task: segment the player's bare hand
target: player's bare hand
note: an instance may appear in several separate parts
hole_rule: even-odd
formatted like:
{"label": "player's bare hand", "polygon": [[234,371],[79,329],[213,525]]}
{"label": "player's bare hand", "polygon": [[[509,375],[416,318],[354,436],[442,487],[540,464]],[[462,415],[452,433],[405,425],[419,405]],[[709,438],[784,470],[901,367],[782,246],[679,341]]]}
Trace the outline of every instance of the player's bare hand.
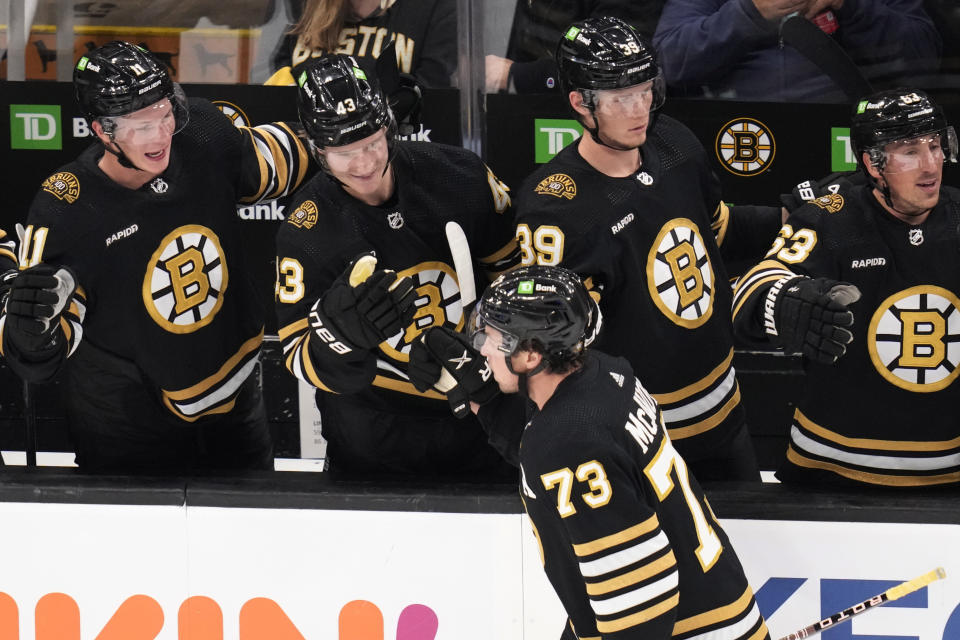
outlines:
{"label": "player's bare hand", "polygon": [[811,0],[752,0],[755,6],[762,16],[767,20],[777,20],[795,12],[801,12],[805,13]]}
{"label": "player's bare hand", "polygon": [[495,93],[501,91],[506,90],[508,85],[509,71],[513,63],[511,59],[503,58],[492,54],[485,57],[485,85],[487,93]]}

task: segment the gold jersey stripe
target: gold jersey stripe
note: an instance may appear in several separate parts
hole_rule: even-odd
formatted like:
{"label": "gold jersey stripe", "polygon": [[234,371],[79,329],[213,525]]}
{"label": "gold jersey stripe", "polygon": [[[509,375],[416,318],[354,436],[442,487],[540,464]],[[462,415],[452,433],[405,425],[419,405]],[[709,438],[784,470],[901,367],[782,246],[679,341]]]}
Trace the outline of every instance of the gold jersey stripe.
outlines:
{"label": "gold jersey stripe", "polygon": [[679,592],[667,599],[662,601],[651,607],[624,617],[607,621],[598,621],[597,628],[602,634],[613,633],[640,624],[644,623],[676,608],[679,602]]}
{"label": "gold jersey stripe", "polygon": [[[332,393],[336,393],[322,382],[313,365],[310,355],[309,347],[311,336],[308,332],[301,340],[299,350],[296,346],[291,351],[291,357],[300,352],[300,359],[301,367],[304,373],[308,378],[311,384],[324,391]],[[293,368],[288,367],[293,373]]]}
{"label": "gold jersey stripe", "polygon": [[201,418],[201,417],[226,413],[232,410],[236,401],[236,396],[225,404],[204,411],[194,416],[186,416],[175,407],[168,397],[163,398],[164,403],[178,418],[187,422],[194,422]]}
{"label": "gold jersey stripe", "polygon": [[296,181],[296,185],[302,183],[307,171],[309,164],[309,158],[308,153],[304,145],[294,131],[284,122],[274,122],[273,125],[283,129],[290,135],[290,139],[296,147],[290,152],[295,153],[298,163],[298,171]]}
{"label": "gold jersey stripe", "polygon": [[727,620],[731,620],[738,617],[751,606],[753,595],[752,591],[748,585],[742,595],[732,603],[710,610],[688,618],[676,621],[673,628],[673,636],[683,634]]}
{"label": "gold jersey stripe", "polygon": [[234,355],[225,362],[216,373],[188,388],[175,391],[163,391],[165,398],[174,401],[181,401],[202,395],[229,376],[241,361],[260,347],[264,333],[262,327],[260,332],[255,336],[247,340]]}
{"label": "gold jersey stripe", "polygon": [[282,342],[287,340],[293,334],[301,332],[309,327],[309,321],[307,318],[303,318],[285,326],[279,329],[278,334],[279,337]]}
{"label": "gold jersey stripe", "polygon": [[598,552],[623,543],[640,537],[654,530],[659,526],[659,522],[656,513],[644,521],[619,532],[596,539],[590,542],[572,545],[576,555],[580,557],[588,556]]}
{"label": "gold jersey stripe", "polygon": [[617,577],[597,583],[587,583],[586,588],[588,595],[602,595],[640,582],[669,569],[676,566],[676,559],[672,548],[666,555],[644,566]]}
{"label": "gold jersey stripe", "polygon": [[[767,283],[775,282],[784,277],[792,277],[796,275],[779,262],[772,260],[765,260],[757,265],[740,278],[734,292],[734,303],[732,315],[735,319],[746,300],[750,298],[756,289]],[[769,270],[775,270],[775,272],[751,282],[750,280],[755,274]],[[749,288],[743,290],[747,282],[750,282]]]}
{"label": "gold jersey stripe", "polygon": [[845,437],[829,430],[814,422],[802,413],[800,409],[795,409],[794,420],[805,429],[822,438],[850,448],[870,449],[890,451],[935,452],[946,451],[960,447],[960,437],[944,441],[898,441]]}
{"label": "gold jersey stripe", "polygon": [[764,638],[769,637],[769,631],[766,625],[765,620],[763,620],[760,627],[757,630],[748,640],[761,640]]}
{"label": "gold jersey stripe", "polygon": [[849,469],[838,464],[811,459],[797,452],[791,443],[788,448],[786,457],[789,461],[798,466],[808,468],[829,471],[850,479],[872,484],[891,486],[927,486],[954,483],[960,481],[960,471],[932,476],[904,476],[873,473]]}
{"label": "gold jersey stripe", "polygon": [[372,384],[375,386],[401,392],[411,395],[443,400],[446,396],[432,390],[425,392],[418,391],[411,383],[382,376],[376,375]]}
{"label": "gold jersey stripe", "polygon": [[250,138],[249,143],[252,145],[258,164],[260,179],[260,185],[254,194],[247,196],[241,197],[240,201],[245,203],[258,201],[266,189],[268,176],[267,163],[254,139],[255,137],[251,130],[248,128],[243,130],[243,133]]}
{"label": "gold jersey stripe", "polygon": [[12,262],[17,263],[17,257],[14,252],[9,250],[4,247],[0,247],[0,257],[4,257],[9,258]]}
{"label": "gold jersey stripe", "polygon": [[703,433],[719,425],[740,402],[741,397],[740,394],[739,384],[737,382],[736,391],[730,398],[715,414],[704,420],[685,427],[673,429],[668,428],[668,432],[671,439],[675,440],[689,437]]}
{"label": "gold jersey stripe", "polygon": [[720,201],[714,213],[713,220],[711,227],[714,233],[718,247],[722,244],[729,226],[730,214],[728,206],[722,201]]}
{"label": "gold jersey stripe", "polygon": [[288,161],[286,152],[274,134],[266,130],[257,128],[256,130],[262,140],[266,143],[270,150],[273,161],[271,164],[274,176],[275,189],[267,195],[267,198],[275,198],[281,195],[286,188],[289,175]]}
{"label": "gold jersey stripe", "polygon": [[656,394],[651,394],[657,402],[661,405],[671,404],[687,398],[715,384],[717,380],[724,376],[732,363],[734,352],[732,348],[725,359],[702,379],[687,386],[672,392]]}

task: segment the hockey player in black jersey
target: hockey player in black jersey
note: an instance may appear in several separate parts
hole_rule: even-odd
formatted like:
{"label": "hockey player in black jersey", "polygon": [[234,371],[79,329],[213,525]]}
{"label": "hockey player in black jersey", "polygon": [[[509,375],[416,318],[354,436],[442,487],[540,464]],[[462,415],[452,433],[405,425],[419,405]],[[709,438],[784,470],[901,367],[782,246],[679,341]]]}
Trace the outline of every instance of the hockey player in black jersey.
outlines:
{"label": "hockey player in black jersey", "polygon": [[[331,470],[343,473],[441,475],[502,472],[505,467],[473,416],[456,421],[444,395],[424,384],[414,385],[409,376],[411,346],[425,329],[438,325],[461,330],[465,323],[458,276],[444,230],[449,221],[459,224],[468,239],[478,291],[495,275],[518,264],[519,257],[507,189],[474,153],[443,144],[397,141],[394,117],[376,80],[362,70],[351,56],[323,56],[301,74],[298,101],[301,119],[312,140],[315,156],[324,169],[295,194],[292,211],[277,236],[278,271],[277,310],[287,369],[316,389]],[[377,271],[360,285],[358,256],[375,254]],[[412,299],[404,293],[411,284],[416,289]]]}
{"label": "hockey player in black jersey", "polygon": [[562,265],[580,274],[603,311],[606,325],[597,345],[610,353],[624,356],[663,408],[664,420],[677,447],[701,479],[759,479],[734,368],[728,277],[722,258],[760,257],[781,224],[780,210],[770,207],[727,207],[721,200],[719,183],[697,138],[679,122],[656,112],[665,99],[663,83],[652,48],[628,25],[616,18],[592,18],[573,24],[561,39],[556,54],[564,93],[587,133],[525,179],[517,197],[517,222],[524,264]]}
{"label": "hockey player in black jersey", "polygon": [[12,283],[2,327],[2,351],[12,369],[28,381],[45,382],[66,369],[69,428],[79,467],[92,470],[147,471],[222,468],[272,468],[272,447],[256,371],[263,332],[263,312],[254,290],[241,240],[235,204],[283,195],[304,178],[310,156],[291,128],[281,124],[239,129],[206,100],[187,100],[159,61],[147,51],[127,43],[113,41],[81,57],[73,73],[77,101],[98,140],[74,161],[51,174],[32,203],[20,249],[21,273]]}
{"label": "hockey player in black jersey", "polygon": [[849,483],[894,486],[928,486],[960,482],[960,424],[957,420],[960,322],[960,190],[942,185],[944,160],[957,161],[957,141],[940,108],[923,92],[898,88],[864,97],[853,109],[851,137],[862,177],[836,176],[822,183],[802,182],[798,191],[808,202],[793,211],[766,257],[739,280],[734,297],[734,324],[739,336],[761,345],[772,345],[803,354],[806,372],[804,389],[793,416],[786,459],[777,474],[782,481]]}
{"label": "hockey player in black jersey", "polygon": [[731,640],[762,640],[770,637],[733,547],[713,513],[700,486],[667,435],[658,403],[645,390],[626,360],[584,348],[594,328],[596,308],[577,275],[563,268],[531,266],[509,272],[491,284],[477,305],[478,323],[473,345],[485,359],[503,393],[525,393],[537,407],[523,431],[519,452],[521,496],[539,544],[544,568],[569,617],[563,640],[658,640],[707,637]]}

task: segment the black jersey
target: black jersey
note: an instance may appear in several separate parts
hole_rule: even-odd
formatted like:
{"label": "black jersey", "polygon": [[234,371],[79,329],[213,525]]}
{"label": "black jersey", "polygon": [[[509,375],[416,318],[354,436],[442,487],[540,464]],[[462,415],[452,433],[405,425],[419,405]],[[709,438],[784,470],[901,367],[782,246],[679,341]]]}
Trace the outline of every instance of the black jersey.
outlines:
{"label": "black jersey", "polygon": [[[278,268],[277,311],[287,368],[299,378],[326,393],[357,394],[366,406],[393,413],[429,411],[443,415],[451,414],[444,396],[434,391],[418,393],[406,375],[411,343],[428,327],[437,325],[459,330],[466,324],[457,277],[444,229],[449,220],[462,226],[471,248],[477,291],[482,291],[493,277],[519,263],[508,190],[473,152],[441,144],[400,141],[391,164],[396,184],[394,197],[382,206],[369,206],[350,196],[325,173],[315,175],[295,196],[293,209],[277,235]],[[418,291],[417,310],[412,324],[372,352],[358,355],[362,360],[351,360],[325,349],[309,328],[308,315],[313,304],[358,255],[373,251],[378,259],[377,268],[387,268],[414,279]]]}
{"label": "black jersey", "polygon": [[[30,209],[21,251],[24,267],[41,262],[70,267],[77,276],[78,288],[61,322],[64,347],[38,361],[37,354],[13,354],[8,340],[2,344],[13,369],[29,380],[44,381],[53,377],[69,354],[68,371],[76,393],[99,403],[98,390],[128,384],[143,386],[178,420],[192,422],[200,417],[229,411],[242,384],[256,365],[263,333],[264,312],[251,283],[246,253],[242,247],[236,203],[283,195],[305,176],[309,155],[286,124],[238,129],[207,100],[191,100],[188,125],[173,137],[168,170],[139,189],[129,189],[113,181],[97,166],[105,148],[98,142],[45,180]],[[87,374],[94,358],[116,362],[117,380]],[[137,407],[109,407],[110,411],[136,424]]]}
{"label": "black jersey", "polygon": [[909,225],[887,212],[874,197],[871,186],[843,179],[815,189],[821,196],[794,211],[765,259],[738,281],[734,302],[735,330],[746,339],[765,341],[764,314],[767,291],[780,280],[798,275],[828,278],[855,284],[863,296],[849,307],[854,314],[853,339],[845,354],[832,366],[806,361],[805,389],[793,416],[786,466],[780,471],[784,479],[844,478],[879,485],[933,485],[960,481],[960,443],[956,409],[960,400],[960,384],[956,383],[960,361],[960,190],[943,186],[939,203],[921,225]]}
{"label": "black jersey", "polygon": [[544,569],[566,610],[578,637],[585,640],[693,638],[706,634],[736,640],[757,640],[770,637],[735,552],[708,504],[705,495],[665,433],[658,406],[635,377],[627,361],[590,350],[583,368],[563,379],[552,396],[526,426],[520,446],[521,494],[541,549]]}
{"label": "black jersey", "polygon": [[[711,449],[744,423],[744,415],[734,368],[730,311],[731,289],[717,243],[736,245],[737,226],[720,197],[719,183],[697,138],[677,121],[660,114],[642,149],[643,164],[635,175],[619,178],[604,175],[585,162],[574,143],[528,177],[517,196],[518,235],[524,264],[560,265],[579,273],[604,313],[604,327],[595,346],[626,358],[662,407],[666,424],[680,451],[691,460],[710,455]],[[774,209],[775,220],[761,246],[767,246],[780,222]]]}
{"label": "black jersey", "polygon": [[326,53],[335,53],[353,56],[367,72],[375,72],[375,63],[383,48],[391,41],[395,41],[398,70],[413,75],[423,87],[450,87],[457,60],[457,32],[456,3],[452,0],[388,0],[384,9],[359,22],[345,24],[340,33],[338,47],[330,52],[304,47],[302,38],[292,34],[285,36],[273,58],[273,66],[277,71],[267,84],[294,84],[305,63]]}

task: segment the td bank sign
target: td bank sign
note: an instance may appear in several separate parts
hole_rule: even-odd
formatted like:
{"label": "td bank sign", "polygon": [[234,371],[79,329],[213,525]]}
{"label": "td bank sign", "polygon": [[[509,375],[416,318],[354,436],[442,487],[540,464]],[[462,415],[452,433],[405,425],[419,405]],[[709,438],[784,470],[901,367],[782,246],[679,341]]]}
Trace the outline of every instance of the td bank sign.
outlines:
{"label": "td bank sign", "polygon": [[577,121],[570,119],[535,119],[535,163],[542,164],[548,162],[563,148],[580,137],[583,132],[582,126]]}
{"label": "td bank sign", "polygon": [[61,120],[61,105],[10,105],[10,136],[12,149],[33,149],[58,150],[62,149]]}

